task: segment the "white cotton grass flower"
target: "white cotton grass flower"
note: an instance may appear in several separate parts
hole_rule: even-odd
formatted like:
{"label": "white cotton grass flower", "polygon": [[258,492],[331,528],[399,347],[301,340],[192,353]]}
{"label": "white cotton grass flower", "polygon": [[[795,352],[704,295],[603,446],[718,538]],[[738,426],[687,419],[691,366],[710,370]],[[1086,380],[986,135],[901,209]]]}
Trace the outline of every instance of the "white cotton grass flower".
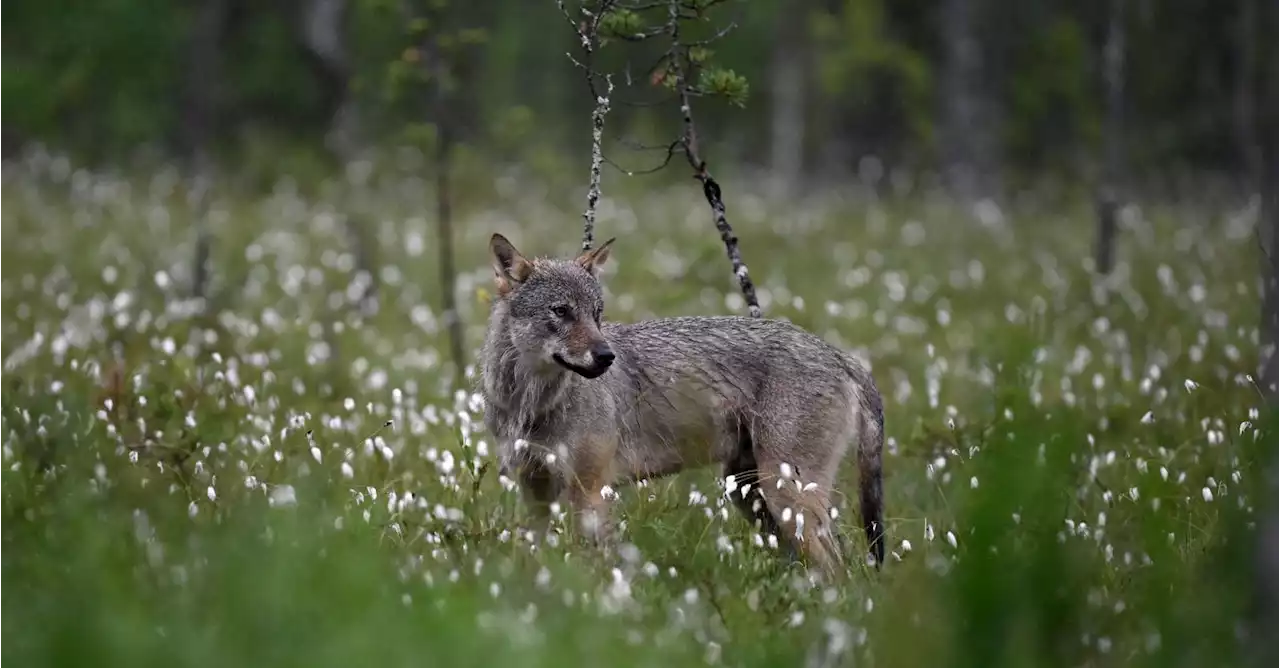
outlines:
{"label": "white cotton grass flower", "polygon": [[1213,491],[1208,486],[1202,487],[1202,496],[1205,502],[1212,502],[1214,498]]}
{"label": "white cotton grass flower", "polygon": [[269,502],[270,507],[283,507],[296,505],[297,502],[295,490],[291,485],[284,484],[274,487],[270,492]]}

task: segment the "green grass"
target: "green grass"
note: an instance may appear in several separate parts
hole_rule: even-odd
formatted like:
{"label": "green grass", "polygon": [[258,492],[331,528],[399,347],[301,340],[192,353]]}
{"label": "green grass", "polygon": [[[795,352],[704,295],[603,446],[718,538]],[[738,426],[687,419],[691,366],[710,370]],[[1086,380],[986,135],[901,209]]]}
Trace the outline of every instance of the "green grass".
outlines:
{"label": "green grass", "polygon": [[[846,584],[817,586],[755,541],[747,525],[725,509],[715,471],[694,472],[624,490],[616,505],[623,546],[610,556],[586,548],[568,532],[549,542],[530,542],[517,495],[499,483],[478,400],[452,384],[440,319],[430,192],[417,175],[385,174],[363,189],[302,196],[285,181],[270,197],[224,194],[212,214],[216,242],[208,310],[186,301],[193,236],[188,210],[168,173],[131,179],[74,172],[38,157],[5,167],[3,190],[3,658],[17,665],[294,666],[660,666],[689,665],[1222,666],[1275,664],[1274,622],[1256,613],[1257,524],[1274,520],[1277,411],[1248,380],[1257,354],[1256,253],[1248,216],[1147,209],[1125,224],[1119,272],[1105,287],[1089,277],[1090,223],[1087,210],[1008,210],[977,223],[944,199],[922,191],[890,202],[817,197],[781,207],[724,176],[729,212],[769,316],[789,318],[868,360],[886,399],[886,486],[892,556],[880,574],[857,568]],[[610,319],[741,311],[737,290],[704,206],[689,184],[655,189],[609,176],[597,236],[619,236],[606,276]],[[520,175],[467,191],[458,225],[459,293],[471,351],[483,336],[487,235],[500,230],[527,253],[569,253],[577,246],[581,187]],[[337,214],[356,206],[375,244],[382,280],[378,313],[362,317],[347,298],[353,260]],[[845,499],[840,520],[856,546],[857,508]],[[856,472],[849,467],[843,491],[855,499]]]}

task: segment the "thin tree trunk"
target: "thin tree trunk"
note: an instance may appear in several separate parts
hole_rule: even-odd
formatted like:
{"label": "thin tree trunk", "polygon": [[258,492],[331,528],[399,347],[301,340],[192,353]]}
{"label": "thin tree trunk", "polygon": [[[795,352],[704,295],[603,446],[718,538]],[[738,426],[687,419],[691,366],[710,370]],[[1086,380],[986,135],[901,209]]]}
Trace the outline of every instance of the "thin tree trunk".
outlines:
{"label": "thin tree trunk", "polygon": [[[351,68],[346,41],[345,26],[349,11],[348,0],[304,0],[301,9],[301,42],[321,85],[332,118],[324,143],[343,173],[359,159],[362,147],[359,117],[355,102],[350,93]],[[376,312],[378,280],[373,252],[361,211],[346,211],[344,226],[355,257],[357,276],[366,282],[358,300],[359,308],[366,316]],[[349,201],[358,202],[362,198],[354,197]]]}
{"label": "thin tree trunk", "polygon": [[455,388],[464,387],[466,358],[464,346],[464,333],[456,301],[456,265],[454,254],[452,215],[451,158],[453,146],[452,131],[441,118],[438,122],[438,136],[436,156],[437,178],[437,212],[439,261],[443,308],[443,319],[447,328],[454,367]]}
{"label": "thin tree trunk", "polygon": [[1097,213],[1098,217],[1095,256],[1095,270],[1101,275],[1108,275],[1114,267],[1117,229],[1117,215],[1120,204],[1120,193],[1122,189],[1123,131],[1122,121],[1124,86],[1124,22],[1125,0],[1110,0],[1110,10],[1103,58],[1106,95],[1106,116],[1104,134],[1104,164],[1097,200]]}
{"label": "thin tree trunk", "polygon": [[[1262,98],[1257,116],[1257,132],[1261,145],[1257,184],[1262,197],[1259,224],[1262,240],[1262,346],[1260,379],[1272,413],[1280,409],[1280,355],[1275,352],[1280,343],[1280,46],[1267,39],[1262,56]],[[1280,660],[1280,637],[1276,637],[1276,628],[1280,628],[1280,451],[1272,437],[1270,457],[1262,516],[1258,520],[1258,551],[1257,592],[1261,615],[1256,630],[1261,646],[1261,665],[1276,665]],[[1261,14],[1262,35],[1274,36],[1280,29],[1280,0],[1267,0]]]}
{"label": "thin tree trunk", "polygon": [[941,14],[945,59],[942,76],[942,106],[941,139],[945,180],[953,192],[964,199],[975,199],[982,191],[984,147],[989,141],[983,136],[988,130],[984,117],[982,53],[974,28],[974,0],[943,0]]}
{"label": "thin tree trunk", "polygon": [[1280,291],[1278,276],[1277,249],[1278,226],[1280,222],[1277,217],[1277,165],[1275,125],[1275,82],[1271,81],[1271,112],[1270,116],[1272,123],[1266,159],[1259,161],[1263,166],[1259,171],[1260,208],[1258,222],[1258,237],[1260,249],[1261,294],[1260,315],[1260,351],[1257,377],[1259,386],[1268,394],[1273,396],[1277,393],[1278,373],[1278,357],[1280,350],[1277,302]]}
{"label": "thin tree trunk", "polygon": [[771,169],[782,196],[790,195],[800,181],[804,155],[806,82],[804,45],[806,8],[802,3],[782,3],[771,65],[771,102],[770,157]]}
{"label": "thin tree trunk", "polygon": [[230,11],[230,0],[203,0],[191,28],[188,56],[188,77],[182,108],[180,144],[190,185],[188,201],[193,216],[196,235],[191,272],[191,294],[194,299],[206,298],[211,240],[206,209],[212,169],[208,151],[216,110],[217,89],[221,73],[221,52]]}
{"label": "thin tree trunk", "polygon": [[456,120],[450,110],[449,64],[433,38],[426,49],[432,69],[433,87],[433,113],[437,131],[436,151],[435,155],[436,177],[438,252],[443,311],[442,318],[446,326],[454,369],[454,388],[464,388],[466,360],[463,328],[456,300],[456,266],[453,243],[452,197],[451,172]]}
{"label": "thin tree trunk", "polygon": [[1232,104],[1238,155],[1241,165],[1254,179],[1258,178],[1260,156],[1255,126],[1259,101],[1256,87],[1257,71],[1255,56],[1257,42],[1256,33],[1258,14],[1255,0],[1241,0],[1236,22],[1235,46],[1236,50],[1235,77]]}

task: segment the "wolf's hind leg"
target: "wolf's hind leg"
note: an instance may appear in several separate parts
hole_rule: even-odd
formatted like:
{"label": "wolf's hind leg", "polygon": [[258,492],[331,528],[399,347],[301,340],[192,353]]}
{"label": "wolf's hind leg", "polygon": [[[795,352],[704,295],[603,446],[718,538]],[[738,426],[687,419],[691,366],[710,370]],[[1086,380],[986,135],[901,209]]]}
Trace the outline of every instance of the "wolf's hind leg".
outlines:
{"label": "wolf's hind leg", "polygon": [[[837,458],[842,453],[837,450],[810,449],[787,446],[797,441],[761,430],[756,436],[755,456],[760,478],[759,490],[781,534],[806,561],[830,577],[839,577],[844,571],[844,554],[838,541],[837,529],[831,515],[830,495],[834,477],[833,467],[828,460]],[[778,453],[784,453],[791,461],[784,460]]]}
{"label": "wolf's hind leg", "polygon": [[791,483],[784,483],[780,488],[766,487],[762,492],[769,511],[773,516],[783,536],[791,545],[794,550],[802,555],[808,563],[831,577],[837,577],[844,572],[844,560],[831,518],[829,497],[825,491],[817,489],[805,491],[799,490]]}
{"label": "wolf's hind leg", "polygon": [[765,537],[773,536],[778,542],[781,549],[793,560],[800,558],[791,542],[786,539],[773,515],[769,510],[761,492],[758,471],[753,468],[740,468],[731,463],[724,468],[726,478],[732,476],[735,483],[734,490],[728,494],[735,507],[760,534]]}
{"label": "wolf's hind leg", "polygon": [[732,478],[732,489],[728,491],[728,496],[743,517],[766,539],[772,536],[786,555],[793,560],[799,560],[799,555],[790,542],[785,539],[773,515],[768,509],[761,491],[761,480],[754,453],[750,427],[746,420],[739,419],[736,429],[736,442],[729,459],[724,464],[724,475],[728,485],[728,479]]}

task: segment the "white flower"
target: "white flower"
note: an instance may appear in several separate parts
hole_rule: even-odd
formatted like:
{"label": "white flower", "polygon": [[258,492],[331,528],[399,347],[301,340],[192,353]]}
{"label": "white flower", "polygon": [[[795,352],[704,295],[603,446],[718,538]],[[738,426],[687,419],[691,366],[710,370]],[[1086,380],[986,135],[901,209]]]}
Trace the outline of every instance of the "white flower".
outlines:
{"label": "white flower", "polygon": [[1205,502],[1213,502],[1213,493],[1210,488],[1206,486],[1202,488],[1202,496]]}
{"label": "white flower", "polygon": [[269,505],[273,507],[280,506],[289,506],[296,505],[297,500],[294,488],[290,485],[280,485],[272,489],[269,499]]}

